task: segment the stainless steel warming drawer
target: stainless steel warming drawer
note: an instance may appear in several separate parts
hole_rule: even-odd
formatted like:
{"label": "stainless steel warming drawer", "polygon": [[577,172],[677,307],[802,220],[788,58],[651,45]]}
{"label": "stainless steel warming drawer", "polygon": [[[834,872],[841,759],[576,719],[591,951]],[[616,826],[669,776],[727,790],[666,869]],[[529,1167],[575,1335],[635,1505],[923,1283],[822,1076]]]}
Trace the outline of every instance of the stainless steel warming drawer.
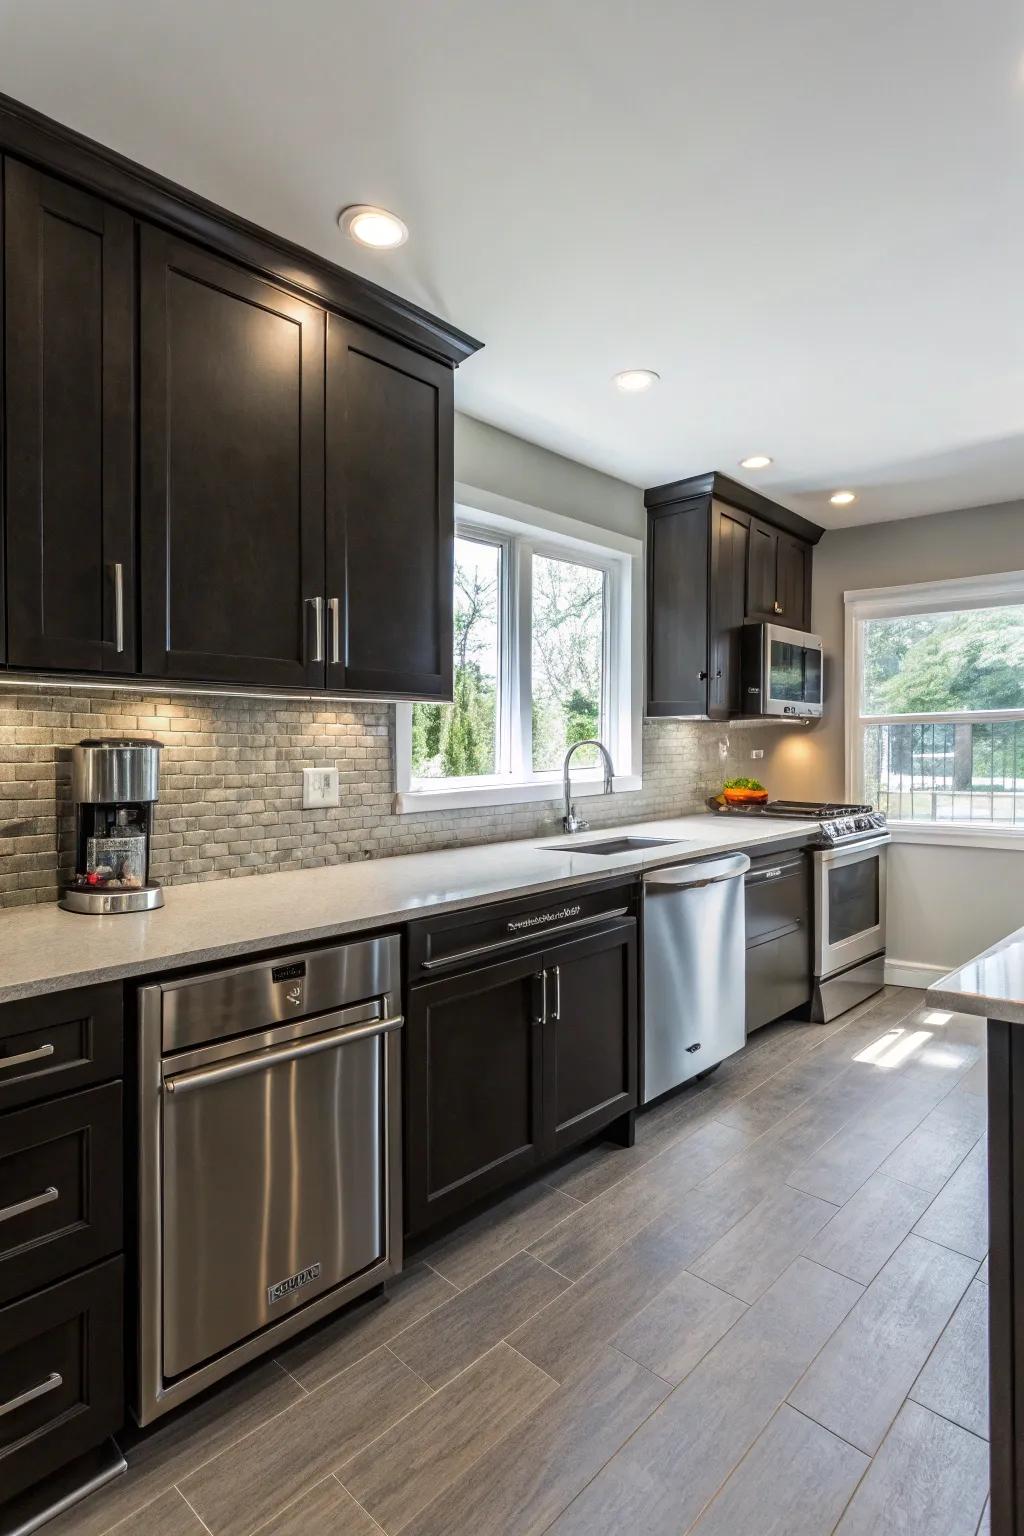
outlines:
{"label": "stainless steel warming drawer", "polygon": [[393,1273],[401,1266],[400,1115],[400,940],[390,936],[342,944],[145,987],[140,992],[139,1178],[140,1314],[136,1416],[142,1425]]}

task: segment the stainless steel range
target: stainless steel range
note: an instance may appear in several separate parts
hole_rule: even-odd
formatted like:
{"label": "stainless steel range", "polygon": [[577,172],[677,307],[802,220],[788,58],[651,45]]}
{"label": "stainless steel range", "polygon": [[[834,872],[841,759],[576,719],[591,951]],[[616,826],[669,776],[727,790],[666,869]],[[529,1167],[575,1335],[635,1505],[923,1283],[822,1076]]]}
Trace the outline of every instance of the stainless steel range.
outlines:
{"label": "stainless steel range", "polygon": [[750,808],[731,808],[724,814],[741,814],[818,821],[818,836],[812,847],[814,889],[813,992],[810,1015],[817,1022],[827,1022],[881,989],[884,984],[886,929],[886,870],[889,835],[885,814],[869,806],[781,800]]}

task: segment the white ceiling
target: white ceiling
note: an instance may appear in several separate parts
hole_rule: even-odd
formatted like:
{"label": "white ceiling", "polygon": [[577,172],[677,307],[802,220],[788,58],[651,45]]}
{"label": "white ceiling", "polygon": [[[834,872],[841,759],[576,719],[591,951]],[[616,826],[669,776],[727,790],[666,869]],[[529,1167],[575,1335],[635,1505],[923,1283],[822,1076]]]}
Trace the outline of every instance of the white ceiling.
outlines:
{"label": "white ceiling", "polygon": [[[0,88],[245,216],[389,285],[483,339],[487,348],[459,371],[456,394],[462,410],[642,486],[720,467],[832,527],[1024,497],[1024,11],[1011,0],[460,0],[4,0],[0,8]],[[412,238],[399,252],[371,255],[343,239],[334,222],[340,206],[374,201],[402,214]],[[623,367],[653,367],[663,382],[643,397],[620,396],[609,377]],[[760,475],[735,470],[738,459],[760,451],[776,460]],[[839,486],[859,492],[853,508],[832,510],[826,497]]]}

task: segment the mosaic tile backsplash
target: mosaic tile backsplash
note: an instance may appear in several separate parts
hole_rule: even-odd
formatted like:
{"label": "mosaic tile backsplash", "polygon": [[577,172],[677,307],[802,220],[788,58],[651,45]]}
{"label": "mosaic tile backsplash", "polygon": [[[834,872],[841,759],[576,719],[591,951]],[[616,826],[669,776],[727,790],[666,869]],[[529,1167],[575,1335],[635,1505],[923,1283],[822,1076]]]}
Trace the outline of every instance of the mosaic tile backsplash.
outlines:
{"label": "mosaic tile backsplash", "polygon": [[[397,815],[394,811],[394,705],[379,703],[167,695],[41,685],[0,687],[0,907],[55,900],[73,855],[69,747],[85,737],[125,734],[155,737],[163,742],[160,800],[156,808],[152,874],[168,885],[226,878],[498,840],[548,835],[560,830],[560,798],[531,804]],[[643,732],[643,790],[586,800],[585,816],[596,827],[698,811],[727,775],[751,772],[750,747],[770,748],[781,726],[726,727],[699,722],[647,721]],[[342,800],[338,809],[301,809],[302,768],[338,766]]]}

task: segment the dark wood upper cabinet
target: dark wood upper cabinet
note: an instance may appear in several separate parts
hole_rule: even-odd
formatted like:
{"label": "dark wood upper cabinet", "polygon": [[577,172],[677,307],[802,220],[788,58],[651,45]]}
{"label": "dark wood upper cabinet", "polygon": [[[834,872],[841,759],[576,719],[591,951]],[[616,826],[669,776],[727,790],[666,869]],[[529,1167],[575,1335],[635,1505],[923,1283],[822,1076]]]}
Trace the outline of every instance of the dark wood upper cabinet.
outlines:
{"label": "dark wood upper cabinet", "polygon": [[450,368],[332,313],[327,328],[327,384],[326,590],[328,605],[328,687],[446,699],[452,694],[452,622],[454,541],[453,374]]}
{"label": "dark wood upper cabinet", "polygon": [[243,269],[152,228],[142,228],[140,253],[140,511],[142,587],[142,669],[149,675],[209,682],[318,687],[324,683],[324,312]]}
{"label": "dark wood upper cabinet", "polygon": [[740,637],[744,623],[763,621],[806,630],[810,625],[812,549],[823,530],[802,517],[716,472],[652,489],[644,495],[648,511],[647,570],[647,714],[728,718],[742,714]]}
{"label": "dark wood upper cabinet", "polygon": [[135,671],[136,650],[133,448],[134,440],[133,329],[134,287],[133,224],[129,214],[9,158],[4,165],[4,223],[7,603],[8,661],[16,667],[114,673]]}

